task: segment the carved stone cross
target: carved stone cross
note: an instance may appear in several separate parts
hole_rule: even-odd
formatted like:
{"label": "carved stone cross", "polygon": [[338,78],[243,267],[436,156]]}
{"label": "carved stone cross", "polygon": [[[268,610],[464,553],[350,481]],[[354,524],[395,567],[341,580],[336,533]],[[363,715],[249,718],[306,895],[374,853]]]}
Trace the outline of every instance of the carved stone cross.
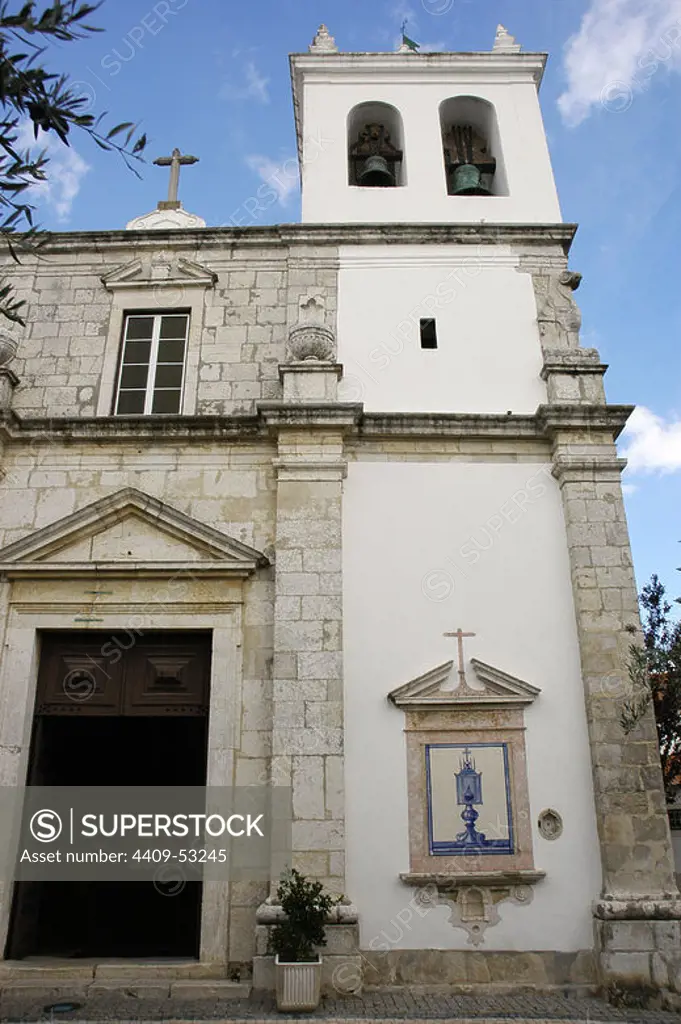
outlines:
{"label": "carved stone cross", "polygon": [[154,165],[165,166],[170,166],[170,175],[167,202],[175,207],[178,203],[178,196],[180,169],[181,165],[190,165],[198,162],[199,158],[189,155],[182,155],[180,149],[175,148],[170,157],[160,157],[154,160]]}
{"label": "carved stone cross", "polygon": [[472,632],[464,632],[459,628],[456,632],[442,634],[446,637],[456,638],[458,642],[458,674],[460,687],[464,690],[469,689],[465,675],[464,666],[464,662],[463,639],[469,637],[473,637],[477,635]]}

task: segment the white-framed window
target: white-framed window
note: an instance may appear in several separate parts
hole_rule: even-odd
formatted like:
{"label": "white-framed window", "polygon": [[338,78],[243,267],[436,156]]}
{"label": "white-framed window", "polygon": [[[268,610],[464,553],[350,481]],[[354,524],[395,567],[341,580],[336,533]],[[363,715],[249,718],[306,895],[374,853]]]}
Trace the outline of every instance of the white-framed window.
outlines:
{"label": "white-framed window", "polygon": [[174,414],[181,412],[190,313],[173,311],[151,313],[131,312],[124,315],[123,342],[114,407],[114,415]]}

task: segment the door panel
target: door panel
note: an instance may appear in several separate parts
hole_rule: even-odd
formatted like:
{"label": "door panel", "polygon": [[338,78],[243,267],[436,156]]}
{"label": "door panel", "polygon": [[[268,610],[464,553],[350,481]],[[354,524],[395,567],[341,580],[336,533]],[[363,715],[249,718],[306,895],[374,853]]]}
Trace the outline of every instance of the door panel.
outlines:
{"label": "door panel", "polygon": [[87,638],[66,634],[44,634],[35,715],[153,715],[207,715],[208,703],[211,643],[209,634],[151,633],[138,638],[128,634],[88,634]]}
{"label": "door panel", "polygon": [[122,661],[113,662],[102,655],[102,644],[88,642],[75,645],[58,641],[44,641],[41,659],[36,707],[36,714],[58,714],[62,715],[79,714],[120,714],[122,691]]}

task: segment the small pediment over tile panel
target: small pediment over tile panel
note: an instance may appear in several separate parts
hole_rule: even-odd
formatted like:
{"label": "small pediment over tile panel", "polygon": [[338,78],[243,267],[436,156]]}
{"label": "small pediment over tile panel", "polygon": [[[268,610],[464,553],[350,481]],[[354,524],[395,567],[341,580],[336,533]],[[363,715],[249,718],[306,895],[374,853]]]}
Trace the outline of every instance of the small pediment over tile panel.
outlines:
{"label": "small pediment over tile panel", "polygon": [[117,267],[102,276],[101,281],[108,290],[113,291],[123,289],[154,289],[168,287],[194,287],[213,288],[217,281],[217,274],[202,265],[186,259],[169,254],[162,253],[155,256],[139,258]]}
{"label": "small pediment over tile panel", "polygon": [[10,576],[48,572],[67,572],[70,567],[90,568],[94,571],[114,571],[133,565],[140,571],[195,565],[202,574],[208,571],[227,575],[246,576],[269,562],[263,554],[192,518],[151,496],[132,488],[126,488],[96,502],[0,550],[0,569]]}
{"label": "small pediment over tile panel", "polygon": [[501,707],[516,708],[531,704],[540,693],[539,689],[520,679],[475,659],[470,662],[476,677],[476,685],[460,685],[453,661],[449,661],[419,676],[390,693],[387,698],[398,707],[408,710],[455,708],[479,709],[485,707],[496,709]]}

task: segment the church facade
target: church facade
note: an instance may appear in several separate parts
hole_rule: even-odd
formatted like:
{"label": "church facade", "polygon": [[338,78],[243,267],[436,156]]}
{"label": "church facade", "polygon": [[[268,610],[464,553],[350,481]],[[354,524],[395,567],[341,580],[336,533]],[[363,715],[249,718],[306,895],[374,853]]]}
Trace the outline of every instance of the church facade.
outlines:
{"label": "church facade", "polygon": [[[599,353],[579,344],[578,274],[567,267],[575,227],[561,217],[537,98],[546,56],[523,52],[502,28],[488,53],[341,53],[323,27],[307,53],[290,58],[303,191],[301,224],[213,229],[180,208],[176,193],[125,231],[55,234],[38,259],[25,257],[10,278],[28,307],[26,327],[5,335],[0,376],[2,507],[0,538],[0,778],[4,786],[56,782],[68,748],[71,783],[112,785],[135,774],[149,748],[165,783],[291,787],[293,865],[344,897],[330,924],[324,985],[341,993],[367,986],[425,984],[675,988],[681,914],[653,722],[649,716],[627,737],[619,722],[627,689],[628,625],[638,624],[637,602],[615,441],[632,409],[606,404]],[[132,972],[135,958],[176,957],[167,975],[180,985],[239,975],[262,988],[273,984],[266,938],[278,911],[268,882],[209,882],[184,903],[181,934],[169,941],[180,905],[163,896],[149,906],[137,948],[120,926],[109,955],[131,963],[91,969],[94,980]],[[44,912],[7,885],[0,894],[1,978],[49,970],[49,957],[92,957],[97,943],[74,901],[72,935],[59,935],[60,903],[46,896]]]}

